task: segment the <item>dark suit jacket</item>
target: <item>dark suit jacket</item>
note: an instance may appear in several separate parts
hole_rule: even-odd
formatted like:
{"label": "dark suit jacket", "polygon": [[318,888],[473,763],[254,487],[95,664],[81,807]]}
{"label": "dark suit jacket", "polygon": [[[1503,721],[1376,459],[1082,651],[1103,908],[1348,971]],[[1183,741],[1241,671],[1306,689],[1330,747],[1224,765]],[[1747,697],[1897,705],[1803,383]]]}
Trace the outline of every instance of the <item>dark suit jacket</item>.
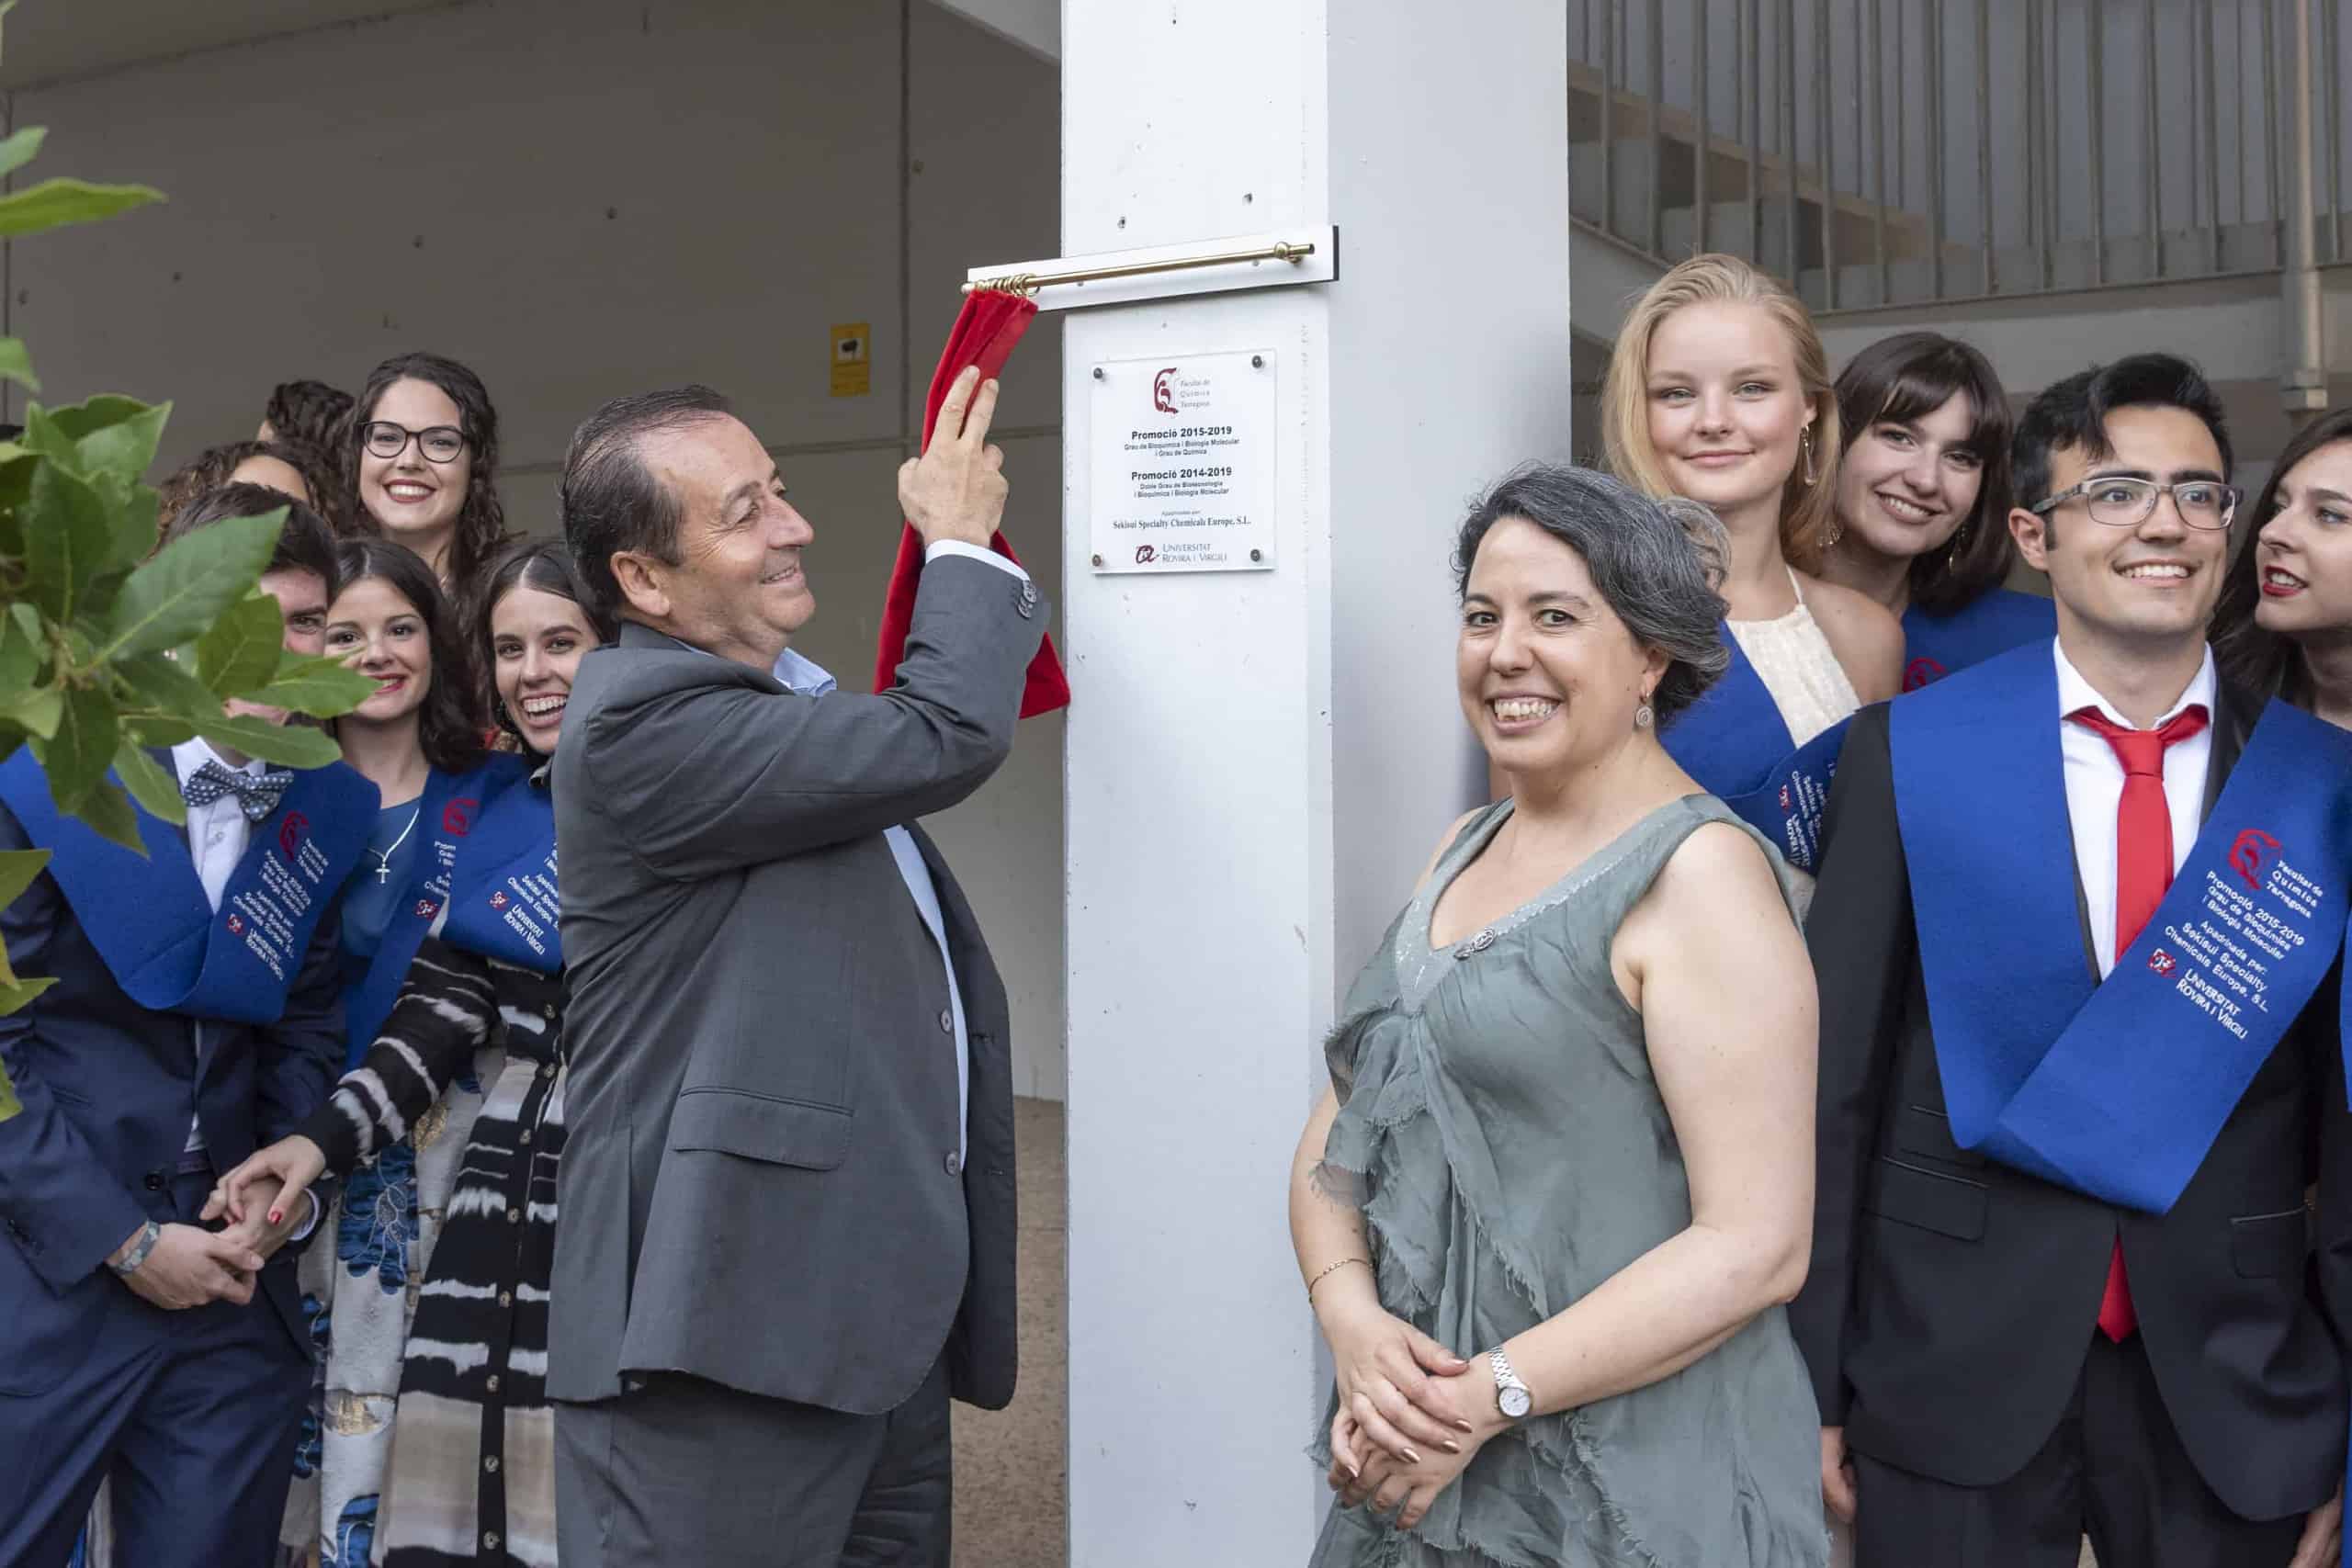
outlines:
{"label": "dark suit jacket", "polygon": [[550,1304],[549,1395],[576,1402],[616,1395],[628,1372],[680,1371],[758,1394],[861,1414],[901,1404],[945,1350],[956,1396],[992,1407],[1010,1400],[1014,1376],[1014,1189],[1008,1003],[972,914],[935,849],[917,835],[941,899],[970,1043],[968,1153],[958,1154],[957,1074],[945,972],[882,833],[968,796],[1009,755],[1025,668],[1046,623],[1035,588],[996,567],[951,555],[925,566],[898,686],[883,695],[797,696],[761,672],[634,626],[582,663],[554,767],[567,982],[568,1123]]}
{"label": "dark suit jacket", "polygon": [[[1845,1425],[1850,1443],[1871,1457],[1958,1485],[1986,1486],[2013,1475],[2045,1442],[2070,1398],[2093,1335],[2114,1238],[2120,1234],[2145,1349],[2174,1425],[2202,1477],[2234,1512],[2251,1518],[2280,1517],[2324,1503],[2343,1478],[2347,1406],[2341,1328],[2352,1319],[2352,1140],[2331,983],[2258,1072],[2181,1198],[2163,1217],[2115,1207],[1962,1152],[1951,1136],[1918,958],[1911,891],[1894,807],[1886,706],[1858,715],[1841,757],[1826,822],[1827,851],[1807,928],[1821,995],[1820,1157],[1812,1271],[1790,1314],[1827,1425]],[[2259,706],[2225,688],[2218,698],[2208,813]],[[2316,1269],[2304,1191],[2321,1183]],[[1998,788],[2000,759],[1952,787]],[[2052,938],[2081,942],[2091,964],[2087,928]],[[1984,902],[1997,910],[2002,889],[1988,880]]]}
{"label": "dark suit jacket", "polygon": [[[57,982],[17,1013],[0,1018],[0,1053],[25,1109],[0,1125],[0,1318],[8,1325],[8,1350],[0,1356],[0,1394],[45,1393],[84,1353],[99,1320],[104,1292],[124,1291],[104,1261],[144,1220],[173,1221],[171,1181],[195,1115],[215,1168],[226,1171],[262,1145],[290,1134],[325,1098],[345,1057],[336,908],[330,907],[315,929],[278,1021],[266,1027],[204,1021],[202,1056],[197,1051],[195,1019],[141,1009],[122,993],[57,884],[45,872],[0,915],[9,962],[19,976],[52,977]],[[289,1246],[263,1269],[260,1289],[308,1356]],[[18,820],[0,805],[0,852],[30,847]]]}

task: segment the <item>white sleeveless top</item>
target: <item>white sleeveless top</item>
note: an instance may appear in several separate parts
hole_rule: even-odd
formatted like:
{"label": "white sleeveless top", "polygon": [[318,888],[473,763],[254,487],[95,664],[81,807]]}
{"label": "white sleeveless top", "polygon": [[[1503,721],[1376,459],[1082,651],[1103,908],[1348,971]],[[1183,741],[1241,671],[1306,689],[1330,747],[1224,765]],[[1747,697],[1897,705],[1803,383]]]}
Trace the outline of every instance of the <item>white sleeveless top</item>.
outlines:
{"label": "white sleeveless top", "polygon": [[1794,610],[1772,620],[1726,622],[1733,635],[1767,689],[1797,746],[1801,746],[1858,710],[1860,702],[1826,637],[1805,604],[1796,573],[1789,568],[1791,584],[1798,598]]}

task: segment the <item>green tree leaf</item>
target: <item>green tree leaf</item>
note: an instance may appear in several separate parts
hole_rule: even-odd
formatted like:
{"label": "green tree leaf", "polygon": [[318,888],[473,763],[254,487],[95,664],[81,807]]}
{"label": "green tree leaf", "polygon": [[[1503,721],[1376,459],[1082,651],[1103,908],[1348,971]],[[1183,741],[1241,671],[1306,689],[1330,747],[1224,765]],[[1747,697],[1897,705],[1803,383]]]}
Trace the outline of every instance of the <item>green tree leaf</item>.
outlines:
{"label": "green tree leaf", "polygon": [[16,382],[33,391],[39,391],[40,384],[35,375],[28,348],[20,339],[0,336],[0,378]]}
{"label": "green tree leaf", "polygon": [[253,716],[232,715],[217,719],[199,721],[196,726],[198,733],[217,746],[225,746],[243,754],[283,766],[306,769],[319,767],[340,760],[341,752],[334,739],[322,730],[309,726],[279,725]]}
{"label": "green tree leaf", "polygon": [[0,197],[0,237],[13,237],[38,232],[60,226],[105,219],[164,198],[162,193],[147,186],[133,185],[100,185],[73,178],[53,178]]}
{"label": "green tree leaf", "polygon": [[74,814],[100,835],[146,858],[147,851],[138,829],[136,813],[125,790],[111,778],[102,776],[74,808]]}
{"label": "green tree leaf", "polygon": [[86,475],[111,473],[131,481],[141,477],[152,463],[171,410],[170,403],[151,406],[119,394],[102,394],[77,404],[48,412],[56,428],[73,440],[79,460],[79,470]]}
{"label": "green tree leaf", "polygon": [[63,713],[63,694],[55,687],[25,688],[0,695],[0,716],[44,741],[56,736]]}
{"label": "green tree leaf", "polygon": [[375,690],[376,681],[345,666],[339,658],[310,658],[285,653],[273,680],[268,684],[244,694],[251,701],[317,717],[332,717],[352,711]]}
{"label": "green tree leaf", "polygon": [[71,623],[111,550],[111,533],[104,505],[90,484],[53,463],[41,464],[33,475],[28,509],[37,523],[25,537],[26,598],[55,622]]}
{"label": "green tree leaf", "polygon": [[52,797],[62,812],[77,813],[103,778],[119,743],[119,729],[113,703],[107,694],[93,688],[71,688],[64,694],[63,711],[53,736],[33,740],[35,753],[44,766]]}
{"label": "green tree leaf", "polygon": [[[173,647],[204,632],[222,612],[244,598],[267,564],[287,514],[283,507],[261,517],[227,520],[181,536],[132,573],[116,600],[107,637],[96,655],[102,660]],[[272,615],[278,613],[274,600],[269,602]]]}
{"label": "green tree leaf", "polygon": [[17,692],[30,687],[38,678],[45,660],[45,650],[18,618],[13,615],[0,618],[0,694]]}
{"label": "green tree leaf", "polygon": [[[0,908],[5,908],[25,891],[46,865],[51,856],[49,850],[0,851]],[[0,975],[7,974],[6,950],[0,946]]]}
{"label": "green tree leaf", "polygon": [[[231,604],[197,642],[198,677],[212,693],[224,697],[245,694],[270,682],[279,666],[284,634],[282,614],[276,599],[257,592]],[[185,537],[181,542],[194,542],[209,529]]]}
{"label": "green tree leaf", "polygon": [[26,127],[0,141],[0,175],[10,174],[24,165],[39,153],[47,134],[46,127]]}
{"label": "green tree leaf", "polygon": [[185,804],[176,777],[164,769],[140,744],[126,740],[118,750],[114,761],[115,774],[134,800],[151,815],[167,822],[178,824],[185,820]]}

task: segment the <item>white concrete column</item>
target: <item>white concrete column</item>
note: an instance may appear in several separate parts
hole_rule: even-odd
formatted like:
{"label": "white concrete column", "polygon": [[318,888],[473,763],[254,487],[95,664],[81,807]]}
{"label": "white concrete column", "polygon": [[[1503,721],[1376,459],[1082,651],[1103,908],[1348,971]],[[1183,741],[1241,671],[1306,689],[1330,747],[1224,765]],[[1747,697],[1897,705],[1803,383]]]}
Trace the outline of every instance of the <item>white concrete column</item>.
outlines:
{"label": "white concrete column", "polygon": [[[1440,831],[1481,786],[1453,693],[1450,536],[1471,493],[1518,462],[1570,451],[1565,34],[1557,0],[1501,0],[1445,11],[1401,0],[1102,0],[1063,7],[1064,254],[1122,250],[1331,222],[1340,229],[1338,282],[1075,312],[1065,336],[1065,615],[1075,697],[1067,726],[1071,1562],[1088,1568],[1301,1562],[1328,1496],[1303,1454],[1321,1412],[1325,1375],[1290,1255],[1283,1209],[1288,1157],[1321,1077],[1319,1047],[1342,991],[1400,904]],[[1224,575],[1098,575],[1088,558],[1092,367],[1105,361],[1270,350],[1278,384],[1276,570]]]}

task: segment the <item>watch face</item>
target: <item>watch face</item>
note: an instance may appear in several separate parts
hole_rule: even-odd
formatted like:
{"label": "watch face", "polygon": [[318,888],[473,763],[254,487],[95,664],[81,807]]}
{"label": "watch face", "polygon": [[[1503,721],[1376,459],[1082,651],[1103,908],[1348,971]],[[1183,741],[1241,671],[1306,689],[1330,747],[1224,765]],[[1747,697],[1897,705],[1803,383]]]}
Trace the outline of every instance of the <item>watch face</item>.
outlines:
{"label": "watch face", "polygon": [[1508,1386],[1498,1391],[1498,1405],[1503,1415],[1511,1419],[1520,1419],[1527,1416],[1532,1406],[1532,1395],[1524,1387]]}

